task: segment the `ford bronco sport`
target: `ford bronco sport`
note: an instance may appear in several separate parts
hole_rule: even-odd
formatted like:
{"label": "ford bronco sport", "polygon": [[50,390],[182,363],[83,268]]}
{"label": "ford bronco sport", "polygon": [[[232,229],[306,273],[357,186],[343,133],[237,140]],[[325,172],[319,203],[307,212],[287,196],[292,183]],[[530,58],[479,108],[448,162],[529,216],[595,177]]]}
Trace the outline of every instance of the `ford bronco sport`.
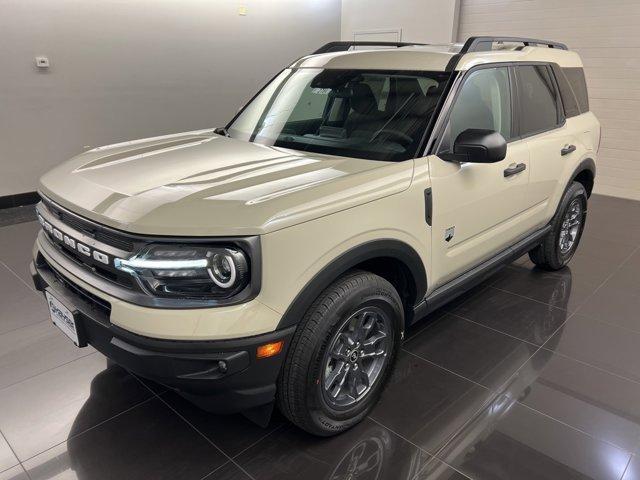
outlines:
{"label": "ford bronco sport", "polygon": [[499,37],[471,37],[464,45],[370,44],[366,42],[332,42],[281,71],[224,127],[115,144],[87,151],[42,176],[37,216],[42,226],[35,243],[32,273],[36,287],[45,293],[53,322],[80,347],[88,344],[139,376],[164,384],[205,409],[221,413],[241,411],[259,423],[267,421],[275,404],[295,424],[316,435],[336,435],[363,419],[375,404],[390,374],[406,328],[526,252],[539,268],[560,270],[573,256],[581,237],[594,178],[600,127],[589,107],[581,59],[562,44],[541,40]]}

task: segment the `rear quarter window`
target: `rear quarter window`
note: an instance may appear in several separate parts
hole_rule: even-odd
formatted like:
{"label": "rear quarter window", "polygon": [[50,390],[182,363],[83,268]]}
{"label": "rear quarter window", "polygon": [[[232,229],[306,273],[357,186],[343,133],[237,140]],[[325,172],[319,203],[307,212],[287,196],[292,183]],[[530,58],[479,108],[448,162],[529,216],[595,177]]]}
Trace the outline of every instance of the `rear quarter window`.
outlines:
{"label": "rear quarter window", "polygon": [[564,109],[565,117],[569,118],[580,114],[581,113],[576,96],[570,84],[563,71],[563,69],[556,64],[552,64],[552,68],[557,81],[558,86]]}
{"label": "rear quarter window", "polygon": [[581,113],[589,112],[588,92],[583,68],[576,67],[561,68],[566,78],[574,93]]}

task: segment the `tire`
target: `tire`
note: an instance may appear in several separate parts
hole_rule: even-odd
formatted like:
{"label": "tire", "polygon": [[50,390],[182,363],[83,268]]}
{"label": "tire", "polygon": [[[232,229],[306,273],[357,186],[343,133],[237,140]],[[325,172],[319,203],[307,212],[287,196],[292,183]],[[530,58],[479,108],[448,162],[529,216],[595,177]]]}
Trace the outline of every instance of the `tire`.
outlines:
{"label": "tire", "polygon": [[[279,409],[291,422],[309,433],[320,436],[332,436],[351,428],[365,418],[377,401],[391,373],[399,349],[404,318],[403,305],[397,292],[391,284],[380,276],[365,271],[352,271],[337,280],[320,294],[303,317],[291,342],[278,383],[277,401]],[[379,339],[372,345],[359,340],[363,332],[368,332],[366,337],[369,341],[375,337]],[[361,377],[369,371],[373,373],[368,387]],[[361,325],[362,329],[354,328]]]}
{"label": "tire", "polygon": [[[583,185],[577,182],[572,182],[563,195],[558,209],[551,223],[552,229],[544,238],[541,244],[530,251],[529,256],[532,262],[542,269],[554,271],[563,268],[572,258],[579,244],[585,226],[587,209],[587,194]],[[563,229],[568,216],[576,206],[579,210],[576,219],[580,221],[577,230],[567,236]],[[571,244],[569,248],[560,248],[561,235],[571,240]],[[564,243],[565,247],[569,244]]]}

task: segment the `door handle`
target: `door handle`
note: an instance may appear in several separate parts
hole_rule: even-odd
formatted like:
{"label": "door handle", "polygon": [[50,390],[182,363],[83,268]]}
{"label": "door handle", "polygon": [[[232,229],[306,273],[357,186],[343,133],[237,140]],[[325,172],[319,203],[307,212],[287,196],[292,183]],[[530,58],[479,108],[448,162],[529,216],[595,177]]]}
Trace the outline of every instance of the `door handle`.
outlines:
{"label": "door handle", "polygon": [[563,156],[573,152],[576,150],[576,146],[574,145],[567,145],[561,149],[561,155]]}
{"label": "door handle", "polygon": [[519,164],[512,166],[511,166],[503,171],[504,175],[504,177],[508,177],[519,173],[525,170],[527,165],[523,163],[519,163]]}

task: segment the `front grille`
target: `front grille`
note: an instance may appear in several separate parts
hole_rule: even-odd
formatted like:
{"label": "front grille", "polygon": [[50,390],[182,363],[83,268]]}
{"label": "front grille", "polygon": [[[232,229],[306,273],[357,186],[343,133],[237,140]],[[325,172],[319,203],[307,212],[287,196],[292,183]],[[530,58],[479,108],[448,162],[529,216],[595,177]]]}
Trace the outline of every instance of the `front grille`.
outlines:
{"label": "front grille", "polygon": [[113,231],[108,230],[101,226],[76,216],[67,212],[56,205],[48,199],[43,197],[43,202],[49,211],[64,224],[93,238],[98,241],[119,249],[131,252],[134,248],[134,242],[126,236]]}
{"label": "front grille", "polygon": [[99,312],[107,319],[109,319],[111,312],[111,305],[108,301],[104,300],[68,279],[63,276],[54,268],[50,265],[42,255],[38,255],[38,263],[41,265],[46,265],[51,271],[62,285],[75,294],[81,297],[81,299],[88,303],[92,310],[95,310]]}
{"label": "front grille", "polygon": [[[115,257],[125,258],[138,247],[134,238],[83,218],[57,205],[47,198],[43,198],[43,205],[38,207],[39,212],[43,219],[51,224],[54,229],[43,229],[44,234],[52,246],[67,259],[98,277],[130,291],[136,289],[137,284],[131,275],[115,268],[113,261]],[[67,244],[61,236],[55,237],[56,230],[59,235],[67,235],[79,244],[85,244],[90,246],[91,250],[102,252],[107,258],[107,262],[102,262],[90,255],[81,254],[75,244]],[[84,238],[78,235],[82,234]]]}
{"label": "front grille", "polygon": [[71,249],[66,245],[57,243],[47,231],[45,234],[56,248],[70,260],[82,267],[90,270],[97,275],[120,286],[131,289],[135,286],[133,278],[129,274],[101,267],[100,265],[96,263],[90,264],[85,261],[87,257],[80,254],[76,251]]}

